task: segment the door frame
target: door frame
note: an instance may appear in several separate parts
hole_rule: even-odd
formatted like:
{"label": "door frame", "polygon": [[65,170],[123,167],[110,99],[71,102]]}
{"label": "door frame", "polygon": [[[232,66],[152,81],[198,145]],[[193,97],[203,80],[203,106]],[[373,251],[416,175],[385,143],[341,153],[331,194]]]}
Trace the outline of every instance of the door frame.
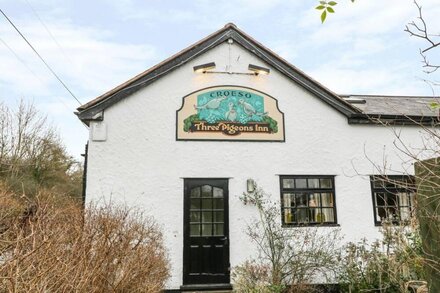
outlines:
{"label": "door frame", "polygon": [[[225,289],[232,288],[230,284],[230,250],[229,227],[229,178],[225,177],[216,177],[214,178],[184,178],[183,187],[184,204],[183,207],[183,246],[183,274],[182,279],[183,283],[183,287],[188,287],[187,289],[203,287],[217,289]],[[190,262],[190,251],[189,247],[190,243],[190,237],[189,210],[190,198],[187,183],[191,181],[207,181],[207,184],[212,184],[212,181],[218,181],[225,185],[224,194],[224,202],[225,206],[224,213],[224,237],[227,237],[227,241],[228,241],[225,260],[227,258],[227,283],[217,284],[196,284],[188,283],[187,277],[188,275],[186,264]]]}

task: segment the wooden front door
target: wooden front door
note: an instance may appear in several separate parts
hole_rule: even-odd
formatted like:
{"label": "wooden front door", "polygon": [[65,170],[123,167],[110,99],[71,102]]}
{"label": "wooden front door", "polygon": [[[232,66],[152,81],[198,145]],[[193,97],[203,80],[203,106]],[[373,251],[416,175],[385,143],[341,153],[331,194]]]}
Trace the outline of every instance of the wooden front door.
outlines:
{"label": "wooden front door", "polygon": [[184,250],[183,273],[183,284],[230,284],[229,246],[228,207],[228,179],[184,179]]}

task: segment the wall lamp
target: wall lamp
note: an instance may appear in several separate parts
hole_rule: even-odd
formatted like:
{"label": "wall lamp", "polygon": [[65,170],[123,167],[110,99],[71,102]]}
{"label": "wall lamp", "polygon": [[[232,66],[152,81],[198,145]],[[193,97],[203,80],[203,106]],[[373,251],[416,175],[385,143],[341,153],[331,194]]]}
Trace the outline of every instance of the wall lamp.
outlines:
{"label": "wall lamp", "polygon": [[207,64],[198,65],[193,67],[194,72],[199,73],[205,73],[209,70],[214,69],[216,66],[215,62],[205,63]]}
{"label": "wall lamp", "polygon": [[248,70],[253,71],[255,75],[263,74],[268,75],[270,73],[270,69],[268,68],[258,66],[256,65],[250,64],[249,63]]}
{"label": "wall lamp", "polygon": [[247,179],[247,192],[249,193],[253,193],[255,190],[255,185],[256,185],[254,180],[252,179]]}

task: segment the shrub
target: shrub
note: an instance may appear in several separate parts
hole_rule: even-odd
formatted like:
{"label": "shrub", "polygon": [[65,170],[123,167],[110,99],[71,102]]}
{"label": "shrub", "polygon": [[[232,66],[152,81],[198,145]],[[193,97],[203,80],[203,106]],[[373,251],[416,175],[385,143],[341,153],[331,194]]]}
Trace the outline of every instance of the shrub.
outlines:
{"label": "shrub", "polygon": [[346,247],[346,253],[344,257],[344,265],[341,274],[341,289],[345,292],[408,292],[408,285],[416,281],[420,281],[424,279],[423,269],[424,263],[424,259],[422,253],[420,237],[416,226],[412,227],[400,226],[393,226],[390,223],[384,222],[381,230],[382,234],[382,239],[369,244],[365,239],[358,243],[349,243]]}
{"label": "shrub", "polygon": [[[260,188],[256,187],[255,193],[246,193],[242,199],[245,204],[250,203],[255,205],[258,211],[259,221],[253,221],[248,225],[246,233],[258,249],[258,258],[249,260],[242,265],[235,268],[232,275],[236,291],[241,292],[313,292],[312,283],[335,280],[339,266],[340,249],[339,244],[341,238],[338,228],[303,227],[289,228],[282,227],[279,205],[270,201],[268,195]],[[258,289],[252,289],[252,283],[256,284]]]}
{"label": "shrub", "polygon": [[79,203],[69,197],[57,196],[47,192],[41,191],[31,200],[23,197],[19,198],[3,189],[0,192],[0,291],[5,292],[159,292],[168,278],[168,264],[161,233],[154,221],[138,212],[119,206],[88,206],[84,211]]}

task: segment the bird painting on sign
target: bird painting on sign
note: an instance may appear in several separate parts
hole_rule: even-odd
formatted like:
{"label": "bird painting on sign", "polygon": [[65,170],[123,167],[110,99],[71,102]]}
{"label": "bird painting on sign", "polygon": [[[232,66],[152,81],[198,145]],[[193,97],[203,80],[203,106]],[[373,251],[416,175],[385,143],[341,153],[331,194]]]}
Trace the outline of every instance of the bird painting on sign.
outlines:
{"label": "bird painting on sign", "polygon": [[226,112],[225,117],[228,121],[232,121],[232,122],[236,121],[237,116],[237,112],[236,112],[234,103],[232,102],[230,102],[229,105],[229,110]]}

